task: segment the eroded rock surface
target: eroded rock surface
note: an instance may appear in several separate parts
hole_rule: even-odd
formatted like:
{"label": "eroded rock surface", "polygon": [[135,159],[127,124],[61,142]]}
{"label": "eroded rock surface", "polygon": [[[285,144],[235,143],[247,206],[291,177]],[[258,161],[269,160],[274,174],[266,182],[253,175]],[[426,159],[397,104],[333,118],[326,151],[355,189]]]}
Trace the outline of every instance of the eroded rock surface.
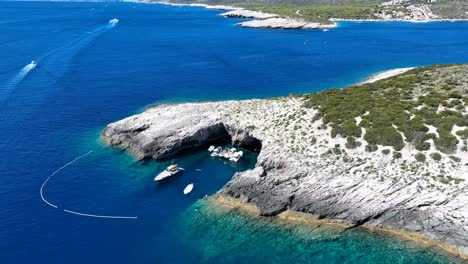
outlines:
{"label": "eroded rock surface", "polygon": [[[443,154],[439,162],[416,162],[413,155],[418,152],[409,144],[401,151],[402,157],[397,159],[380,151],[366,152],[363,145],[352,149],[344,149],[346,138],[330,138],[330,128],[325,128],[320,120],[316,120],[317,109],[303,107],[302,97],[289,97],[280,99],[232,101],[210,103],[192,103],[154,106],[142,113],[108,125],[101,135],[110,145],[123,147],[130,150],[140,159],[147,158],[159,159],[171,156],[181,150],[204,144],[220,137],[227,137],[247,145],[253,140],[261,140],[262,147],[255,169],[235,174],[219,193],[256,205],[261,214],[269,216],[290,210],[308,213],[324,218],[337,219],[355,225],[387,226],[415,232],[447,244],[459,250],[461,255],[468,255],[468,165],[468,154],[460,151],[447,155]],[[438,182],[436,176],[442,168],[454,181]],[[381,151],[384,146],[377,146]]]}

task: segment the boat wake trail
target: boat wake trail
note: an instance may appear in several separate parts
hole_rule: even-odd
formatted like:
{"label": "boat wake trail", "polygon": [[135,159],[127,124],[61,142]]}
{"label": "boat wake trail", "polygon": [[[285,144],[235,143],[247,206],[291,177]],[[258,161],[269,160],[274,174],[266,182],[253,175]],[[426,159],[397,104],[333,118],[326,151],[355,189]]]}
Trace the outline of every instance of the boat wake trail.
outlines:
{"label": "boat wake trail", "polygon": [[99,27],[91,31],[86,33],[78,38],[59,48],[50,52],[40,59],[41,68],[43,68],[52,75],[53,75],[54,79],[59,79],[65,74],[68,69],[73,58],[78,54],[80,50],[87,46],[96,39],[113,28],[118,24],[119,20],[114,18],[114,19],[109,20],[107,24]]}
{"label": "boat wake trail", "polygon": [[[1,103],[7,100],[9,96],[15,89],[28,75],[37,65],[40,65],[40,69],[39,73],[42,71],[47,74],[48,78],[52,77],[53,82],[54,81],[62,77],[68,69],[70,62],[82,48],[86,46],[94,40],[114,27],[120,22],[115,18],[110,20],[109,20],[107,24],[90,31],[66,44],[45,54],[37,59],[37,63],[34,61],[22,68],[19,73],[11,79],[2,87],[0,87],[0,103]],[[43,83],[45,87],[48,84]]]}
{"label": "boat wake trail", "polygon": [[24,80],[27,76],[37,65],[35,61],[34,61],[22,68],[13,78],[8,81],[4,88],[0,90],[0,102],[6,100],[11,92],[18,84]]}
{"label": "boat wake trail", "polygon": [[[51,178],[64,169],[70,165],[71,165],[82,158],[92,153],[93,152],[92,150],[80,156],[69,162],[55,171],[45,180],[41,186],[40,191],[40,195],[42,200],[48,205],[56,209],[60,208],[56,205],[48,201],[44,196],[44,188],[47,183]],[[139,217],[133,216],[119,216],[99,215],[83,213],[66,209],[63,209],[64,212],[72,214],[81,216],[98,218],[117,219],[136,219]]]}

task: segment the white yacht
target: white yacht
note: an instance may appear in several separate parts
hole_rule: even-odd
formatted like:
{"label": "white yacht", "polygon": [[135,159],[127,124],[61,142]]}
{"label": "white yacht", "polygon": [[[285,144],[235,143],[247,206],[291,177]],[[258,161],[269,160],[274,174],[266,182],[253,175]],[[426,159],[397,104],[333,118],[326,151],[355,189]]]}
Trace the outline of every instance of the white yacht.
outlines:
{"label": "white yacht", "polygon": [[154,181],[161,181],[173,176],[174,176],[185,171],[185,169],[178,167],[177,163],[172,165],[168,166],[165,170],[157,175],[154,179]]}

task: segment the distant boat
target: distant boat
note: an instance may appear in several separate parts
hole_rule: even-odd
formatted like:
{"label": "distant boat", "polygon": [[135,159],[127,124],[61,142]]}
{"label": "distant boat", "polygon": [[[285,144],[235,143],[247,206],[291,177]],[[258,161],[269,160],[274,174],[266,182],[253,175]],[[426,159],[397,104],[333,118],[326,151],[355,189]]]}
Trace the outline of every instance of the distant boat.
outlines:
{"label": "distant boat", "polygon": [[119,20],[115,18],[110,20],[109,21],[108,23],[112,25],[115,25],[119,23]]}
{"label": "distant boat", "polygon": [[328,29],[323,29],[323,32],[328,32],[330,30]]}
{"label": "distant boat", "polygon": [[179,165],[175,164],[174,164],[169,166],[166,169],[155,177],[154,181],[161,181],[173,176],[174,176],[186,170],[177,166]]}
{"label": "distant boat", "polygon": [[33,60],[31,63],[31,65],[36,66],[37,65],[36,61]]}
{"label": "distant boat", "polygon": [[191,183],[189,184],[184,188],[183,193],[186,195],[190,193],[193,189],[194,185],[195,184]]}

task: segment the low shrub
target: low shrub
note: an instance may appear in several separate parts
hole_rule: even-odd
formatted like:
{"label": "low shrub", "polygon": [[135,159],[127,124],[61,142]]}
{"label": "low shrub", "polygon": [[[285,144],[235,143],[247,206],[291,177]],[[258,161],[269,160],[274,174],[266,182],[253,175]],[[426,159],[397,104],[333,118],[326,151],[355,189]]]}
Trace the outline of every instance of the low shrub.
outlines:
{"label": "low shrub", "polygon": [[430,156],[433,160],[438,161],[440,161],[442,158],[441,154],[437,152],[433,152],[435,153],[431,153]]}
{"label": "low shrub", "polygon": [[426,160],[426,156],[422,153],[418,153],[415,155],[415,159],[419,162],[425,162]]}

